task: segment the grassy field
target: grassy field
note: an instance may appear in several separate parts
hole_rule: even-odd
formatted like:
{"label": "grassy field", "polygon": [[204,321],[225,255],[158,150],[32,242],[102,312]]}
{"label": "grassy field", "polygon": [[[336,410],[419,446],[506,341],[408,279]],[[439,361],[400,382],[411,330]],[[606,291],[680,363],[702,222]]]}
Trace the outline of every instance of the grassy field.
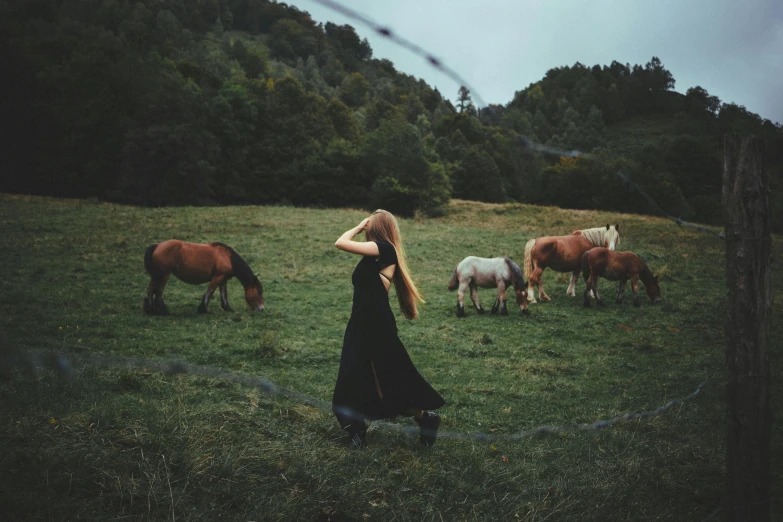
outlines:
{"label": "grassy field", "polygon": [[[3,520],[680,520],[718,519],[725,486],[725,389],[714,385],[726,378],[723,363],[726,283],[721,240],[650,217],[518,205],[492,205],[454,200],[444,218],[401,220],[411,269],[427,300],[417,321],[407,321],[397,313],[400,335],[420,371],[446,399],[441,430],[455,434],[486,433],[502,437],[543,426],[592,422],[656,408],[693,392],[702,381],[711,383],[698,396],[646,421],[631,420],[601,431],[564,431],[545,436],[491,440],[443,436],[433,448],[422,448],[414,435],[377,423],[368,434],[368,447],[354,452],[344,448],[345,437],[330,412],[227,379],[75,364],[69,377],[13,370],[0,375],[0,432],[5,447],[0,457],[0,509]],[[87,356],[105,355],[180,361],[268,379],[285,388],[327,403],[330,399],[351,304],[350,274],[358,258],[334,249],[334,239],[365,217],[364,211],[253,207],[145,209],[94,202],[0,195],[0,293],[0,324],[14,348]],[[532,305],[530,317],[477,315],[471,307],[465,319],[455,317],[456,294],[445,289],[454,266],[466,255],[509,256],[521,263],[526,240],[603,224],[620,223],[621,249],[639,252],[662,278],[663,306],[652,306],[643,293],[641,308],[613,305],[614,284],[602,282],[607,307],[583,309],[579,282],[576,299],[565,297],[566,277],[546,271],[544,282],[553,302]],[[172,280],[165,295],[171,316],[145,316],[141,308],[147,280],[141,260],[146,245],[168,239],[227,242],[239,251],[265,284],[266,312],[247,312],[238,281],[229,282],[229,298],[236,312],[224,313],[215,299],[207,315],[195,313],[203,289]],[[779,369],[783,336],[783,271],[775,265],[771,364]],[[774,425],[772,447],[773,516],[783,517],[783,429]],[[783,390],[774,378],[772,392],[773,416],[783,415]],[[483,289],[480,299],[491,307],[493,292]],[[773,253],[780,260],[783,242],[776,237]]]}

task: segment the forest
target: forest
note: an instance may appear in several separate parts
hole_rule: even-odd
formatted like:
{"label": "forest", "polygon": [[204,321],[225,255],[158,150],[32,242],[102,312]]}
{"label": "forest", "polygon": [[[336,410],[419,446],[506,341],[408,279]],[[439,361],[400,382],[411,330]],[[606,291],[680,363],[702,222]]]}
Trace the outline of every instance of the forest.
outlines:
{"label": "forest", "polygon": [[[267,0],[0,0],[0,85],[6,94],[2,103],[7,134],[0,147],[7,172],[0,180],[0,191],[96,199],[146,206],[273,204],[315,207],[387,208],[402,215],[441,215],[450,198],[495,202],[519,202],[573,208],[670,215],[709,224],[721,224],[722,136],[727,133],[753,134],[767,138],[767,167],[772,185],[773,230],[783,232],[783,127],[736,104],[720,100],[701,86],[689,87],[684,95],[674,91],[675,79],[656,56],[645,64],[574,65],[551,68],[542,79],[518,91],[506,105],[475,106],[466,87],[459,90],[454,103],[432,86],[399,70],[389,60],[374,58],[370,45],[351,26],[317,22],[296,7]],[[530,142],[587,154],[544,154],[528,146]],[[636,188],[642,188],[661,208],[656,208]]]}

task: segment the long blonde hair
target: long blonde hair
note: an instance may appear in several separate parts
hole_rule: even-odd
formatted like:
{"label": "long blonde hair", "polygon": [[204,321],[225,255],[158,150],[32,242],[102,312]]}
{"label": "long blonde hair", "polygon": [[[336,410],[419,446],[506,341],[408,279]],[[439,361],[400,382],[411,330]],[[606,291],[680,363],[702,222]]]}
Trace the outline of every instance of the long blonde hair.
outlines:
{"label": "long blonde hair", "polygon": [[417,302],[425,303],[421,294],[412,279],[407,264],[399,228],[395,217],[387,211],[378,208],[371,216],[366,233],[367,241],[385,241],[389,243],[395,248],[397,256],[397,266],[393,278],[399,304],[404,316],[408,319],[414,319],[418,318]]}

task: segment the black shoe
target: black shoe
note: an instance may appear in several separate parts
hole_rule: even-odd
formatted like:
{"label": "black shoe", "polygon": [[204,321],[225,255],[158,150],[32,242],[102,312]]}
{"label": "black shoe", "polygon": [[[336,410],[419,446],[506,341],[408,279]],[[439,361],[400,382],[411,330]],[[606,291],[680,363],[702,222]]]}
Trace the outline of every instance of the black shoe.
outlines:
{"label": "black shoe", "polygon": [[366,431],[361,432],[349,432],[349,436],[348,447],[350,449],[358,449],[363,447],[365,443],[366,435]]}
{"label": "black shoe", "polygon": [[437,436],[437,431],[441,422],[440,416],[434,412],[425,412],[419,422],[420,428],[420,442],[427,446],[432,446],[435,444]]}
{"label": "black shoe", "polygon": [[345,427],[348,433],[348,449],[357,449],[363,447],[365,444],[367,429],[367,424],[363,421],[355,420]]}

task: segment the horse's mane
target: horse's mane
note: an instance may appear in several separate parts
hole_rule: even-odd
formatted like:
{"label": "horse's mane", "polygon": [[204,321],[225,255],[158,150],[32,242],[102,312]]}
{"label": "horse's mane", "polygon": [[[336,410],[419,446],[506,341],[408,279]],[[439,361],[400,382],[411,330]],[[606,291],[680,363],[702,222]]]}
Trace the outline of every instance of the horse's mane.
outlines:
{"label": "horse's mane", "polygon": [[526,286],[525,282],[524,277],[520,268],[514,261],[507,257],[503,259],[509,267],[512,273],[512,280],[515,290],[523,290]]}
{"label": "horse's mane", "polygon": [[244,288],[250,287],[254,283],[255,276],[248,264],[233,248],[225,244],[218,242],[212,242],[211,246],[219,246],[225,249],[229,252],[234,276],[240,281]]}
{"label": "horse's mane", "polygon": [[646,263],[641,256],[637,256],[641,262],[642,266],[642,270],[640,275],[643,282],[647,281],[654,280],[654,276]]}
{"label": "horse's mane", "polygon": [[605,234],[607,230],[605,227],[595,227],[597,228],[584,229],[579,231],[589,242],[595,246],[603,246]]}

